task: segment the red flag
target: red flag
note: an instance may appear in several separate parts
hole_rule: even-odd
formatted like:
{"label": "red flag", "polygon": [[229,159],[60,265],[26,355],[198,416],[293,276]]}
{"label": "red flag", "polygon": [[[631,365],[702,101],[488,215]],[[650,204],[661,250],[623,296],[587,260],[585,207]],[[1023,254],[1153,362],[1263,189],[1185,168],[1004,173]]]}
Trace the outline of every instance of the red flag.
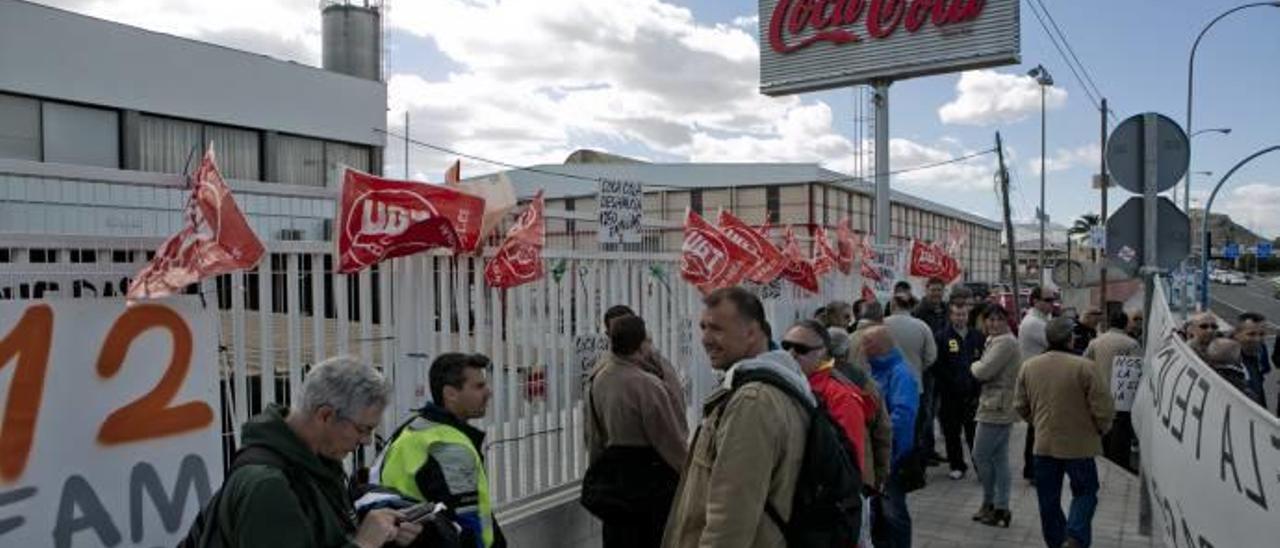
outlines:
{"label": "red flag", "polygon": [[767,239],[770,238],[772,227],[770,220],[766,219],[764,223],[757,229],[758,233]]}
{"label": "red flag", "polygon": [[257,264],[265,249],[237,206],[216,165],[214,149],[211,144],[192,178],[192,192],[186,207],[188,221],[186,225],[162,244],[149,264],[140,271],[131,284],[127,293],[128,300],[163,297],[208,277],[251,268]]}
{"label": "red flag", "polygon": [[344,176],[340,211],[335,227],[339,258],[338,272],[343,273],[355,272],[381,261],[439,247],[452,249],[456,253],[469,252],[478,246],[484,203],[483,199],[443,186],[416,182],[391,180],[348,169]]}
{"label": "red flag", "polygon": [[786,258],[779,249],[768,240],[767,233],[763,234],[745,223],[726,210],[722,210],[718,222],[720,231],[728,238],[750,253],[753,257],[750,262],[751,266],[746,273],[746,278],[756,283],[765,284],[771,282],[778,277],[786,266],[787,262]]}
{"label": "red flag", "polygon": [[456,160],[446,171],[444,175],[444,182],[447,184],[456,184],[460,182],[460,160]]}
{"label": "red flag", "polygon": [[819,226],[814,229],[815,255],[813,262],[815,274],[820,277],[830,272],[836,268],[838,264],[838,260],[836,252],[832,249],[828,240],[826,231],[824,227]]}
{"label": "red flag", "polygon": [[849,219],[846,218],[840,222],[837,228],[836,242],[837,244],[837,266],[842,273],[847,275],[851,273],[856,254],[856,244]]}
{"label": "red flag", "polygon": [[928,278],[939,278],[948,283],[955,280],[960,275],[958,263],[938,244],[925,244],[917,239],[912,243],[909,267],[909,275]]}
{"label": "red flag", "polygon": [[861,260],[860,273],[864,280],[881,281],[882,275],[875,265],[876,258],[875,253],[870,246],[866,245],[864,240],[862,247],[861,254]]}
{"label": "red flag", "polygon": [[819,293],[818,279],[813,266],[803,255],[792,229],[789,225],[784,234],[784,242],[783,253],[788,257],[788,263],[782,274],[784,278],[812,293]]}
{"label": "red flag", "polygon": [[741,282],[751,264],[752,256],[750,252],[737,244],[692,210],[687,209],[682,252],[681,272],[682,278],[695,286],[704,294],[719,288],[732,286]]}
{"label": "red flag", "polygon": [[491,287],[510,288],[541,279],[544,275],[541,253],[543,246],[545,230],[543,192],[539,191],[533,200],[509,230],[496,255],[485,267],[485,280]]}
{"label": "red flag", "polygon": [[868,285],[864,283],[861,290],[861,297],[863,301],[868,302],[876,302],[876,297],[875,293]]}

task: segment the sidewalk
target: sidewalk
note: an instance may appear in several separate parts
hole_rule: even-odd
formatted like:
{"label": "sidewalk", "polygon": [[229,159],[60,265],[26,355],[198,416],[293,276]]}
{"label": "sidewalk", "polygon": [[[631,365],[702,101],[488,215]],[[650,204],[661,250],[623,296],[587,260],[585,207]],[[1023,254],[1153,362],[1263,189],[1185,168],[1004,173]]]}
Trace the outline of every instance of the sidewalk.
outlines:
{"label": "sidewalk", "polygon": [[[1038,505],[1034,488],[1021,475],[1023,462],[1022,451],[1027,427],[1022,422],[1013,430],[1010,442],[1010,464],[1013,477],[1011,499],[1012,522],[1008,529],[986,526],[972,521],[971,517],[981,504],[982,489],[971,469],[963,480],[952,480],[947,477],[948,468],[945,464],[929,469],[928,486],[908,496],[908,503],[914,527],[914,547],[920,548],[965,547],[1015,548],[1043,546],[1039,521]],[[1098,508],[1093,521],[1093,548],[1129,548],[1158,546],[1151,538],[1138,535],[1137,526],[1139,484],[1137,478],[1106,460],[1098,458],[1100,487]],[[1063,506],[1065,512],[1070,500],[1070,489],[1064,477]]]}

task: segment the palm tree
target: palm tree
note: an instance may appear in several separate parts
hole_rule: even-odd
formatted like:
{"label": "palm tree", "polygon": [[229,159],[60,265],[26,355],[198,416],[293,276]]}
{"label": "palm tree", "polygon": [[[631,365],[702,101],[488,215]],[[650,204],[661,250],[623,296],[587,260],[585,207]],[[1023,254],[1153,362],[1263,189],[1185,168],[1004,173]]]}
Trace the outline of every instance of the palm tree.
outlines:
{"label": "palm tree", "polygon": [[[1101,223],[1099,214],[1091,213],[1085,213],[1080,216],[1067,231],[1068,237],[1082,244],[1089,241],[1089,235],[1093,228],[1099,226]],[[1091,252],[1092,261],[1096,262],[1098,251],[1095,247]]]}

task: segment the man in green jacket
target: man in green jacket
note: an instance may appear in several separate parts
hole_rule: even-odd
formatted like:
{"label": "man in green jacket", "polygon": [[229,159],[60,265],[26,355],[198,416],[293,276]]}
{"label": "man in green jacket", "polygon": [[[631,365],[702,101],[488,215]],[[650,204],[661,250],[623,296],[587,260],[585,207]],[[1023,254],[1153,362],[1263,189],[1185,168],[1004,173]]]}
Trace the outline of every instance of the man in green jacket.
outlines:
{"label": "man in green jacket", "polygon": [[389,386],[373,368],[349,358],[331,358],[311,369],[302,387],[300,403],[290,410],[273,404],[243,426],[242,450],[224,484],[199,517],[187,539],[200,547],[277,548],[307,547],[378,548],[391,541],[406,547],[422,532],[419,525],[403,521],[401,513],[387,509],[371,511],[358,525],[341,462],[362,443],[369,443],[389,397]]}
{"label": "man in green jacket", "polygon": [[491,360],[480,354],[445,353],[434,359],[428,375],[432,400],[393,433],[384,452],[378,457],[371,471],[371,481],[418,500],[444,503],[452,512],[454,521],[461,527],[462,546],[469,548],[505,548],[506,542],[493,516],[483,452],[484,432],[468,424],[467,420],[483,418],[492,395],[487,376]]}

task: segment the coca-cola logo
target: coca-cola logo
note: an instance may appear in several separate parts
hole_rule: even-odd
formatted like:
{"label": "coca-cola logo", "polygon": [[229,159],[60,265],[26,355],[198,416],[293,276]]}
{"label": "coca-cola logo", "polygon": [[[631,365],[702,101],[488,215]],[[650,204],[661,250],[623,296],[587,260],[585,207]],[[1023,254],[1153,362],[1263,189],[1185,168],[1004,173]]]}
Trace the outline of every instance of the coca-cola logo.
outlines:
{"label": "coca-cola logo", "polygon": [[704,282],[714,279],[720,270],[724,268],[728,253],[727,248],[714,233],[704,228],[698,227],[691,227],[686,235],[682,248],[682,261],[681,265],[682,273],[685,277]]}
{"label": "coca-cola logo", "polygon": [[787,54],[824,41],[839,45],[862,41],[858,28],[860,22],[865,31],[865,36],[875,39],[883,39],[893,35],[900,26],[908,33],[916,33],[927,23],[939,27],[972,21],[980,15],[985,5],[985,0],[778,0],[769,21],[768,40],[771,48],[777,53]]}

